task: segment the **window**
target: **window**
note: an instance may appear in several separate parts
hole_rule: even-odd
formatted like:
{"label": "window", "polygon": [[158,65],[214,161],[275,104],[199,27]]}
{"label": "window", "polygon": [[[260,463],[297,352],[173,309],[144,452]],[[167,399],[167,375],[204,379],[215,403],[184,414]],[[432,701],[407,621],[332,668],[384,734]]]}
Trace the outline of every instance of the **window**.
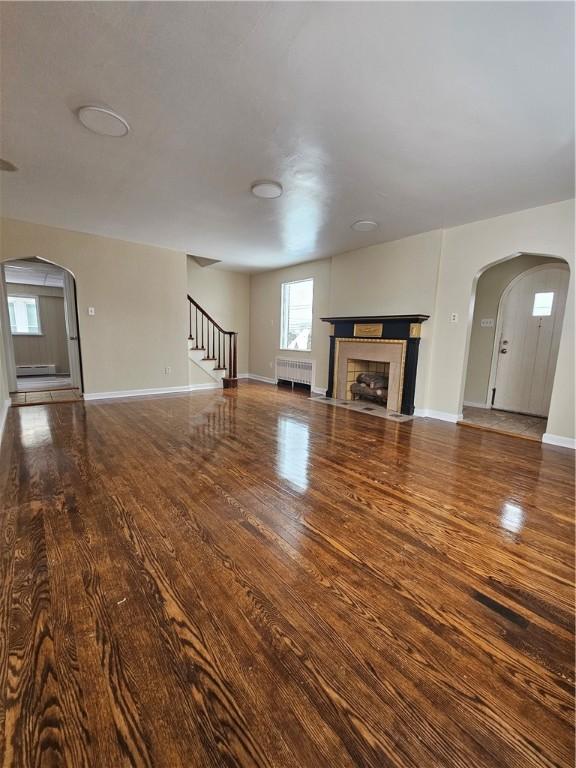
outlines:
{"label": "window", "polygon": [[11,330],[12,334],[37,335],[41,335],[38,300],[38,297],[12,296],[8,296],[8,304]]}
{"label": "window", "polygon": [[532,316],[550,316],[552,312],[552,308],[554,295],[554,292],[542,292],[538,293],[535,293]]}
{"label": "window", "polygon": [[290,350],[311,351],[313,294],[313,279],[282,283],[282,309],[281,340],[280,345],[281,349]]}

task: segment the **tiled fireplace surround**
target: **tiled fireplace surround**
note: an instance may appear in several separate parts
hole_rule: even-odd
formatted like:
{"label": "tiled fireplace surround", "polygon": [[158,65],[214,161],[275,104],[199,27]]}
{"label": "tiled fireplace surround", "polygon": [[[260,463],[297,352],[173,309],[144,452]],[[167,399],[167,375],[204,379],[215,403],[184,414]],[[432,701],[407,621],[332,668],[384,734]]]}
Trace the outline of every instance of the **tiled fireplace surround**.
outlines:
{"label": "tiled fireplace surround", "polygon": [[420,336],[421,323],[428,319],[428,315],[385,316],[331,317],[321,319],[332,324],[333,330],[330,340],[330,352],[328,396],[343,400],[350,400],[349,361],[373,361],[377,363],[389,363],[388,396],[387,407],[389,411],[412,415],[414,411],[414,397]]}
{"label": "tiled fireplace surround", "polygon": [[339,339],[336,346],[335,377],[335,383],[334,398],[346,400],[351,399],[350,392],[349,370],[355,370],[357,366],[349,366],[350,361],[363,361],[362,372],[370,370],[370,362],[389,364],[387,409],[400,413],[401,407],[403,375],[403,370],[406,342],[401,340],[395,341],[371,339]]}

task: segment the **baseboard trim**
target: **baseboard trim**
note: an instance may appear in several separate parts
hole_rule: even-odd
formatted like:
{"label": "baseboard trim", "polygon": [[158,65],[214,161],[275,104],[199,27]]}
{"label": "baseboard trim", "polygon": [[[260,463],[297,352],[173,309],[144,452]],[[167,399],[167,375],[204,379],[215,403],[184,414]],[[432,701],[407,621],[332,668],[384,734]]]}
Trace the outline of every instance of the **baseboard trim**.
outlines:
{"label": "baseboard trim", "polygon": [[413,412],[415,417],[431,418],[452,423],[455,423],[462,419],[462,414],[455,414],[447,412],[443,412],[430,409],[417,409]]}
{"label": "baseboard trim", "polygon": [[491,409],[491,405],[488,404],[484,402],[485,403],[476,402],[464,401],[463,405],[467,407],[470,407],[486,409]]}
{"label": "baseboard trim", "polygon": [[11,400],[6,398],[0,405],[0,442],[1,444],[3,434],[8,412],[8,410],[11,405]]}
{"label": "baseboard trim", "polygon": [[574,450],[576,450],[576,439],[553,434],[549,433],[545,433],[542,438],[542,443],[544,443]]}
{"label": "baseboard trim", "polygon": [[265,383],[271,384],[275,384],[277,383],[276,379],[274,379],[250,373],[246,375],[246,378],[252,379]]}
{"label": "baseboard trim", "polygon": [[202,384],[187,385],[189,386],[183,390],[186,392],[199,391],[204,390],[223,389],[222,380],[218,382]]}
{"label": "baseboard trim", "polygon": [[125,398],[126,397],[138,397],[142,396],[181,393],[186,393],[194,391],[205,390],[222,389],[221,383],[213,382],[215,383],[197,384],[176,387],[162,388],[156,388],[133,390],[88,393],[84,393],[84,400],[91,401],[95,400]]}

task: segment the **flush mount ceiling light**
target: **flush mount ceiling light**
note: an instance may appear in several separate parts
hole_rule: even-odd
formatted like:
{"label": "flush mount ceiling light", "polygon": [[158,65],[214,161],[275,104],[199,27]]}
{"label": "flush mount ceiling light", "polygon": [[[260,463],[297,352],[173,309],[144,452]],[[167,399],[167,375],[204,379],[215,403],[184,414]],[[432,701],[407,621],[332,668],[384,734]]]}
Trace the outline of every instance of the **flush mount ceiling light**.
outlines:
{"label": "flush mount ceiling light", "polygon": [[367,232],[372,231],[378,228],[378,223],[372,220],[360,220],[353,223],[351,227],[354,231]]}
{"label": "flush mount ceiling light", "polygon": [[80,106],[76,113],[79,120],[84,126],[91,131],[100,135],[115,137],[122,137],[127,135],[130,130],[128,122],[120,115],[105,107],[93,105]]}
{"label": "flush mount ceiling light", "polygon": [[251,187],[251,191],[253,195],[259,198],[270,199],[277,198],[281,196],[283,192],[283,188],[278,182],[266,180],[262,180],[253,183]]}
{"label": "flush mount ceiling light", "polygon": [[9,161],[0,158],[0,171],[10,172],[14,172],[18,170],[17,166],[16,166],[12,163]]}

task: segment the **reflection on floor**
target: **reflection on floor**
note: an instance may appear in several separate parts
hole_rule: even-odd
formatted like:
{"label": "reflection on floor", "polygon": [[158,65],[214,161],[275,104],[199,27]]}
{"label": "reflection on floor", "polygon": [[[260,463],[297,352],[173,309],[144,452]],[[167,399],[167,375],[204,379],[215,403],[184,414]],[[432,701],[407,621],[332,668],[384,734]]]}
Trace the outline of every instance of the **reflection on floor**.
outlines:
{"label": "reflection on floor", "polygon": [[82,399],[79,389],[75,388],[67,388],[65,389],[57,389],[41,391],[21,392],[12,393],[11,397],[12,405],[20,407],[21,406],[58,403],[67,402],[74,402]]}
{"label": "reflection on floor", "polygon": [[463,418],[461,423],[500,431],[533,439],[540,440],[545,432],[547,419],[541,417],[525,415],[492,409],[487,409],[465,406],[463,410]]}
{"label": "reflection on floor", "polygon": [[0,754],[3,767],[177,768],[574,768],[573,714],[573,569],[574,451],[424,417],[397,423],[261,384],[240,381],[239,388],[9,409],[0,455]]}
{"label": "reflection on floor", "polygon": [[69,376],[57,375],[51,376],[29,376],[17,378],[17,391],[21,392],[40,391],[45,391],[59,388],[72,386],[72,381]]}

